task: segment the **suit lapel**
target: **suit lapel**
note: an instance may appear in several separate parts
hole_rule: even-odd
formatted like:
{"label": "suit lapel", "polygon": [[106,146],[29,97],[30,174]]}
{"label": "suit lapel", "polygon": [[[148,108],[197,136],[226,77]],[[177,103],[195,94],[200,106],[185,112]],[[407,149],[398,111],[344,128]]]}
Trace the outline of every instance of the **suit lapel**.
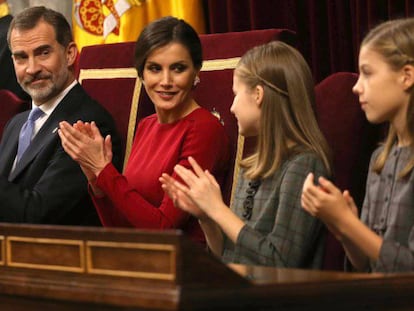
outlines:
{"label": "suit lapel", "polygon": [[[40,151],[47,145],[51,143],[56,139],[58,139],[58,133],[57,133],[59,122],[65,120],[72,123],[78,120],[73,120],[73,115],[77,115],[79,107],[81,101],[77,99],[82,91],[78,83],[61,101],[52,113],[36,135],[18,163],[9,178],[12,181],[30,164]],[[13,155],[16,156],[16,150]],[[17,141],[18,137],[19,133],[17,133]],[[23,125],[24,121],[20,127]]]}
{"label": "suit lapel", "polygon": [[7,129],[7,133],[5,132],[2,139],[0,150],[0,172],[4,172],[8,175],[12,167],[17,152],[17,148],[20,130],[23,125],[27,119],[30,112],[30,110],[17,115],[15,120],[13,124],[10,124],[10,129]]}

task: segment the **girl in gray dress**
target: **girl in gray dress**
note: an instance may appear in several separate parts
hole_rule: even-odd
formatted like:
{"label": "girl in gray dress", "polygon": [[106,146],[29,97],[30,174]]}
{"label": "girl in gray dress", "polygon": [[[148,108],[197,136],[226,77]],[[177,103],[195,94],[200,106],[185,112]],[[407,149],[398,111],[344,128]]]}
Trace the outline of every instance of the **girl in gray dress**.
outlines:
{"label": "girl in gray dress", "polygon": [[353,267],[360,271],[374,271],[389,272],[414,270],[414,140],[414,105],[413,101],[414,83],[414,18],[384,22],[372,30],[362,42],[359,57],[359,78],[353,89],[357,95],[368,120],[373,123],[389,122],[389,132],[385,142],[372,155],[367,181],[366,194],[361,213],[361,221],[358,217],[357,209],[348,191],[342,192],[330,182],[323,178],[318,178],[318,186],[313,184],[314,177],[310,174],[304,184],[302,198],[303,208],[313,215],[321,219],[343,244],[348,258]]}
{"label": "girl in gray dress", "polygon": [[314,87],[310,71],[305,61],[298,51],[282,42],[275,41],[249,50],[240,60],[234,72],[233,81],[234,100],[230,110],[237,119],[240,134],[246,137],[257,136],[257,143],[255,151],[241,161],[233,204],[230,210],[223,202],[219,186],[211,174],[200,167],[193,158],[189,159],[194,171],[176,165],[175,170],[185,183],[176,182],[165,173],[162,177],[163,187],[173,199],[176,205],[197,217],[205,234],[210,249],[226,262],[284,267],[321,268],[324,245],[324,233],[322,223],[302,210],[300,199],[301,188],[308,173],[312,172],[317,175],[329,176],[330,166],[327,144],[318,127],[312,107],[314,103]]}

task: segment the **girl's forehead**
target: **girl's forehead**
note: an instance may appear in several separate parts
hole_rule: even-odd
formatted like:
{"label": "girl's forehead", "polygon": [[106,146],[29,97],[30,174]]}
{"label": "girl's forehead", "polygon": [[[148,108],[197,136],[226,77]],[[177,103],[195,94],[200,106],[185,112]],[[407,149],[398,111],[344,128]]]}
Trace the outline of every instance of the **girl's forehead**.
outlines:
{"label": "girl's forehead", "polygon": [[385,60],[383,56],[378,52],[374,49],[368,45],[369,46],[362,46],[359,53],[359,65],[365,64],[378,63],[385,63]]}

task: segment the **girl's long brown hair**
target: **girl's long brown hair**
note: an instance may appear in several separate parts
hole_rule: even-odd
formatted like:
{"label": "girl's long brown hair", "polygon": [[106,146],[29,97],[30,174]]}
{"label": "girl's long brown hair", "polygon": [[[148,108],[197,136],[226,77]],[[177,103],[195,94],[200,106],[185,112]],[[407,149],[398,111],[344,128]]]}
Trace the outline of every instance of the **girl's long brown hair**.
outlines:
{"label": "girl's long brown hair", "polygon": [[[314,86],[312,76],[307,63],[296,49],[280,41],[274,41],[249,50],[241,59],[235,70],[235,75],[252,90],[260,84],[264,90],[263,101],[261,107],[261,120],[256,151],[250,156],[241,161],[241,166],[246,168],[246,177],[252,179],[265,178],[273,174],[281,165],[295,150],[306,151],[312,151],[320,156],[328,171],[331,171],[330,151],[327,143],[317,124],[314,109]],[[294,148],[287,143],[293,142]]]}

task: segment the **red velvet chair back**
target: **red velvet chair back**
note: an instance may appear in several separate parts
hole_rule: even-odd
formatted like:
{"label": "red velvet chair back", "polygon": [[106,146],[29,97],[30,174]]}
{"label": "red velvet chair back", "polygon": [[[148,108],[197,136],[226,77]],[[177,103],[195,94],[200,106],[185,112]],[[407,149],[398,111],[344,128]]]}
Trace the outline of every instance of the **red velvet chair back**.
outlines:
{"label": "red velvet chair back", "polygon": [[[134,42],[122,43],[84,47],[80,55],[78,64],[79,68],[79,80],[88,93],[107,108],[114,117],[121,135],[124,139],[127,160],[132,142],[136,123],[142,118],[154,112],[153,106],[142,87],[134,68]],[[252,47],[274,40],[282,40],[293,45],[295,38],[295,34],[289,30],[277,29],[269,29],[243,32],[204,35],[200,36],[203,48],[203,67],[200,75],[201,83],[196,87],[194,96],[197,102],[210,111],[214,111],[221,120],[230,138],[233,150],[233,159],[236,159],[236,151],[239,146],[239,155],[243,147],[243,142],[238,136],[236,120],[229,110],[233,100],[232,85],[232,74],[240,56]],[[233,166],[226,181],[226,188],[223,192],[227,202],[229,202],[233,178]]]}
{"label": "red velvet chair back", "polygon": [[0,139],[2,136],[4,127],[9,120],[15,115],[30,108],[30,104],[27,102],[21,99],[16,95],[12,92],[6,89],[0,89],[0,112],[1,110],[0,117]]}
{"label": "red velvet chair back", "polygon": [[[358,74],[347,72],[338,72],[328,77],[322,81],[315,87],[316,99],[316,111],[318,123],[330,146],[333,152],[334,183],[342,190],[349,189],[359,208],[361,206],[365,192],[365,185],[370,156],[376,146],[381,138],[382,131],[380,127],[369,124],[360,106],[357,96],[352,92],[352,88],[355,84],[358,78]],[[343,270],[344,254],[342,247],[330,233],[326,244],[324,268],[326,269]]]}
{"label": "red velvet chair back", "polygon": [[[140,96],[141,84],[137,76],[133,63],[134,53],[134,42],[101,45],[89,46],[83,48],[78,60],[79,81],[90,96],[102,104],[113,116],[119,133],[121,137],[123,150],[127,150],[127,146],[131,147],[134,131],[138,105],[133,104],[138,101]],[[132,130],[128,130],[131,125]],[[132,123],[130,125],[130,118]]]}

